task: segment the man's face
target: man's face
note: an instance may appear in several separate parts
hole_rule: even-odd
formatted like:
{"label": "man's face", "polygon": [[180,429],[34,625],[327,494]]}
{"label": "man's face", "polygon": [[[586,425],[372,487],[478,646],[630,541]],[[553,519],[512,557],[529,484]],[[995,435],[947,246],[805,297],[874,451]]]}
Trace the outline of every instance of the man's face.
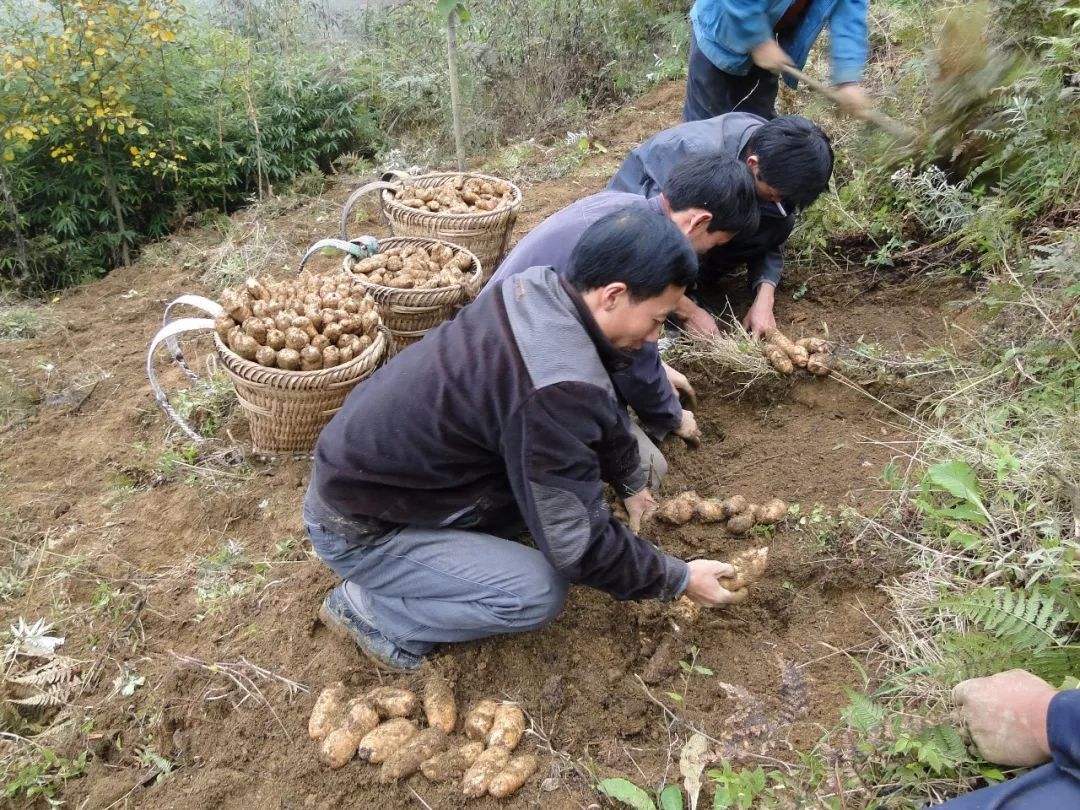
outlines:
{"label": "man's face", "polygon": [[635,301],[631,298],[625,284],[620,281],[586,292],[583,296],[600,329],[612,344],[622,350],[638,350],[647,342],[658,341],[663,325],[685,292],[685,288],[671,285],[660,295],[643,300]]}
{"label": "man's face", "polygon": [[781,192],[764,181],[760,177],[760,167],[757,155],[752,155],[747,158],[747,164],[754,176],[756,191],[758,198],[764,201],[775,203],[782,203],[783,197]]}
{"label": "man's face", "polygon": [[703,255],[713,248],[728,242],[736,235],[732,232],[720,230],[710,231],[709,226],[712,220],[712,215],[709,211],[699,208],[691,208],[669,214],[671,219],[680,229],[687,238],[697,255]]}
{"label": "man's face", "polygon": [[732,232],[721,230],[712,231],[708,229],[712,219],[712,215],[703,209],[689,209],[693,216],[689,230],[684,229],[684,233],[687,237],[696,253],[702,255],[706,253],[713,248],[728,242],[736,235]]}

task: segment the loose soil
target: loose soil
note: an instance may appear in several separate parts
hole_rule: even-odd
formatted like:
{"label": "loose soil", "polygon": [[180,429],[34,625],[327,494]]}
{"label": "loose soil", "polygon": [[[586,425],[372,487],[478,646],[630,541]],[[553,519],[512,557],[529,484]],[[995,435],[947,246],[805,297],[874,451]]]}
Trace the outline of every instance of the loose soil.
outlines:
{"label": "loose soil", "polygon": [[[257,461],[200,475],[162,475],[157,467],[169,428],[146,384],[143,355],[167,301],[184,292],[200,292],[201,255],[221,238],[206,227],[175,237],[133,266],[62,296],[48,311],[55,325],[38,339],[0,343],[0,365],[35,401],[30,413],[0,435],[0,479],[4,488],[4,525],[15,554],[33,554],[26,592],[2,604],[4,621],[62,616],[56,631],[68,637],[62,651],[80,660],[90,685],[64,713],[75,721],[50,732],[47,744],[71,756],[87,745],[94,751],[86,776],[70,782],[62,798],[78,807],[420,807],[463,807],[456,787],[430,785],[419,776],[391,789],[375,784],[372,769],[357,762],[333,773],[320,766],[304,729],[316,693],[327,683],[341,678],[358,691],[380,682],[419,684],[423,678],[380,676],[353,648],[330,635],[315,617],[321,599],[335,583],[333,575],[307,553],[298,513],[309,464],[298,460]],[[813,744],[846,702],[844,688],[863,686],[856,663],[889,618],[888,602],[877,587],[896,567],[862,548],[829,519],[808,519],[815,506],[834,517],[845,505],[871,511],[884,500],[876,481],[891,452],[879,442],[904,438],[888,413],[869,398],[827,379],[802,381],[774,401],[749,401],[699,380],[704,447],[694,452],[670,441],[667,495],[692,487],[704,495],[778,496],[800,506],[802,516],[760,536],[733,540],[715,527],[649,528],[646,534],[675,554],[724,558],[745,547],[769,543],[771,567],[749,602],[709,613],[678,636],[672,673],[646,691],[638,678],[660,642],[675,630],[662,605],[619,603],[591,589],[573,588],[564,616],[542,632],[452,646],[435,653],[430,665],[454,679],[460,705],[493,696],[520,701],[543,738],[526,741],[542,753],[542,772],[505,806],[582,808],[596,801],[595,789],[569,763],[654,786],[664,777],[677,781],[677,755],[688,729],[669,723],[655,699],[721,742],[732,735],[729,717],[745,709],[721,684],[741,686],[768,715],[778,710],[781,668],[794,664],[805,679],[803,717],[775,728],[770,746],[748,746],[743,761],[773,767]],[[944,303],[961,291],[923,281],[888,279],[833,266],[793,270],[779,295],[778,321],[793,336],[828,331],[837,341],[874,340],[891,349],[915,350],[947,340]],[[604,122],[594,135],[609,152],[588,158],[572,176],[527,187],[518,235],[570,201],[601,188],[627,148],[678,119],[682,87],[671,83]],[[333,231],[340,204],[357,179],[346,179],[325,194],[262,221],[293,250],[280,261],[286,269],[309,243]],[[240,692],[219,669],[197,667],[178,656],[213,662],[249,662],[310,689],[294,696],[280,683],[255,679]],[[146,680],[129,695],[119,694],[112,681],[130,670]],[[175,763],[174,772],[158,780],[146,749]],[[679,659],[710,669],[713,674],[685,673]],[[229,567],[222,550],[230,540],[240,552]],[[731,285],[736,312],[745,304],[745,292]],[[796,302],[790,294],[805,282],[807,293]],[[469,806],[494,807],[486,798]]]}

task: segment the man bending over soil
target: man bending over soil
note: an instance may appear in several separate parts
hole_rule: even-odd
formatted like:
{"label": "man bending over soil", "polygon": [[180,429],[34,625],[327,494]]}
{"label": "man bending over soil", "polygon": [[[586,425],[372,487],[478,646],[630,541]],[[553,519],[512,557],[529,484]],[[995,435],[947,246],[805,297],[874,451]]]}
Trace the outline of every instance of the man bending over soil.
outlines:
{"label": "man bending over soil", "polygon": [[[631,152],[609,184],[607,189],[652,197],[659,194],[674,171],[687,157],[721,154],[745,162],[755,178],[761,218],[757,229],[712,248],[700,258],[701,282],[708,283],[747,264],[749,283],[754,292],[754,301],[742,322],[756,336],[775,326],[774,295],[783,270],[783,246],[794,227],[796,214],[813,203],[829,184],[834,160],[830,140],[820,128],[802,116],[786,116],[769,121],[750,113],[731,113],[683,124],[663,131]],[[676,309],[688,329],[708,336],[719,333],[712,314],[687,297]]]}
{"label": "man bending over soil", "polygon": [[[742,233],[755,233],[759,216],[753,176],[746,164],[734,158],[711,155],[690,158],[676,165],[667,176],[661,193],[651,197],[615,191],[603,191],[575,202],[544,220],[519,242],[502,263],[492,279],[492,286],[534,266],[550,266],[562,275],[567,272],[572,251],[587,228],[607,214],[632,206],[672,221],[687,238],[697,254],[703,254]],[[617,393],[636,414],[642,425],[631,424],[643,465],[650,472],[650,486],[656,489],[666,473],[667,463],[655,444],[672,432],[693,445],[701,439],[693,413],[683,408],[677,390],[693,395],[686,377],[660,361],[657,342],[646,342],[640,350],[631,352],[631,366],[611,374]],[[673,316],[681,314],[677,306]]]}
{"label": "man bending over soil", "polygon": [[[534,267],[502,283],[402,353],[355,389],[321,435],[302,517],[318,556],[345,581],[325,599],[319,616],[334,633],[350,638],[379,665],[399,670],[415,670],[433,645],[540,628],[560,614],[571,582],[598,588],[621,600],[673,599],[683,594],[703,605],[721,605],[733,599],[716,578],[732,574],[731,565],[711,560],[684,562],[660,550],[614,519],[603,495],[605,482],[622,498],[634,527],[655,505],[639,463],[637,445],[608,375],[629,362],[626,352],[654,340],[697,272],[697,259],[689,243],[670,220],[634,207],[600,218],[577,242],[564,277],[547,267]],[[526,527],[536,547],[510,540]]]}

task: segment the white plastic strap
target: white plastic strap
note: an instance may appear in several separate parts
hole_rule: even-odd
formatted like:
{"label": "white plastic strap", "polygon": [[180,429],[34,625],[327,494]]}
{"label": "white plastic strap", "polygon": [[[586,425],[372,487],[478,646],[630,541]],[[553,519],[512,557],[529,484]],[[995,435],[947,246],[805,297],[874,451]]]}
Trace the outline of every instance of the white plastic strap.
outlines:
{"label": "white plastic strap", "polygon": [[[161,328],[151,341],[147,355],[146,366],[147,375],[156,400],[164,412],[178,425],[188,438],[197,443],[205,442],[206,438],[197,433],[190,425],[170,404],[167,396],[159,383],[154,365],[154,356],[161,343],[176,343],[176,337],[187,332],[210,330],[214,329],[214,321],[206,318],[181,318],[170,322]],[[195,375],[184,365],[184,370],[197,379]]]}
{"label": "white plastic strap", "polygon": [[[171,312],[174,307],[184,305],[196,308],[213,318],[218,317],[224,313],[224,309],[216,302],[202,296],[191,294],[184,294],[167,305],[165,311],[163,319],[163,326],[167,326],[171,321]],[[188,366],[175,335],[166,338],[166,345],[174,362],[178,365],[186,376],[193,381],[198,379],[198,374]]]}

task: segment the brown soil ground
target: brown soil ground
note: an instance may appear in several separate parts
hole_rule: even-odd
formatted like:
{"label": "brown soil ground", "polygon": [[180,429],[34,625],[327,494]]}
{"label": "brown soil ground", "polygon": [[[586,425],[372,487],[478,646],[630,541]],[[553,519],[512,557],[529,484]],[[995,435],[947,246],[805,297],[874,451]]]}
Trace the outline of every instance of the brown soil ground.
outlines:
{"label": "brown soil ground", "polygon": [[[167,302],[182,292],[201,291],[199,253],[221,240],[210,228],[179,235],[136,264],[61,297],[47,312],[53,326],[39,339],[0,343],[0,365],[34,400],[29,414],[0,434],[4,526],[14,554],[31,558],[26,591],[1,605],[4,619],[54,617],[67,654],[82,661],[86,688],[43,741],[69,756],[88,746],[94,753],[85,776],[69,783],[63,797],[74,807],[421,807],[463,806],[456,788],[429,784],[419,776],[390,789],[376,784],[371,769],[357,762],[333,773],[320,766],[304,728],[317,691],[340,678],[359,691],[377,682],[420,683],[420,678],[381,678],[354,649],[331,636],[316,620],[317,607],[335,578],[306,552],[298,511],[309,465],[302,461],[260,462],[187,477],[157,473],[169,426],[153,401],[143,369],[145,349]],[[721,557],[767,541],[772,550],[769,572],[749,603],[711,613],[684,631],[675,652],[715,674],[673,673],[651,688],[653,696],[709,735],[727,740],[738,704],[720,684],[742,686],[768,713],[777,709],[781,662],[796,665],[806,680],[804,717],[774,730],[771,748],[747,750],[746,761],[771,766],[812,745],[845,705],[844,689],[863,685],[855,662],[878,638],[877,624],[888,621],[888,604],[876,586],[895,568],[866,552],[832,521],[790,520],[774,532],[735,541],[714,527],[651,528],[657,542],[680,555]],[[542,753],[542,771],[507,806],[584,807],[596,801],[595,789],[569,763],[652,786],[677,777],[678,749],[688,729],[670,724],[636,678],[673,625],[658,604],[620,604],[595,591],[574,589],[563,617],[543,632],[455,646],[435,654],[431,665],[453,678],[461,705],[491,695],[520,701],[547,742],[526,741]],[[872,510],[882,499],[875,482],[890,453],[872,440],[904,438],[887,413],[861,394],[827,380],[811,380],[771,402],[741,401],[704,383],[700,418],[707,442],[697,452],[669,443],[672,474],[665,490],[785,498],[808,516],[816,504],[833,516],[845,505]],[[796,270],[779,297],[778,320],[794,334],[819,332],[823,321],[841,341],[865,336],[891,348],[918,349],[944,340],[943,303],[958,291],[914,282],[870,279],[853,270]],[[593,134],[609,148],[568,177],[528,187],[520,234],[564,204],[601,188],[627,148],[677,119],[682,87],[672,83],[616,114]],[[294,252],[331,231],[351,181],[264,221]],[[298,695],[255,676],[245,696],[221,670],[183,663],[178,654],[212,663],[247,661],[311,689]],[[213,562],[229,540],[243,549],[239,561],[214,580]],[[85,400],[51,405],[48,396],[97,379]],[[117,694],[112,681],[128,669],[146,680],[129,697]],[[176,770],[156,782],[147,749],[174,762]],[[236,587],[231,598],[209,599],[207,583]],[[804,280],[810,291],[797,302],[789,294]],[[469,806],[497,806],[488,798]]]}

